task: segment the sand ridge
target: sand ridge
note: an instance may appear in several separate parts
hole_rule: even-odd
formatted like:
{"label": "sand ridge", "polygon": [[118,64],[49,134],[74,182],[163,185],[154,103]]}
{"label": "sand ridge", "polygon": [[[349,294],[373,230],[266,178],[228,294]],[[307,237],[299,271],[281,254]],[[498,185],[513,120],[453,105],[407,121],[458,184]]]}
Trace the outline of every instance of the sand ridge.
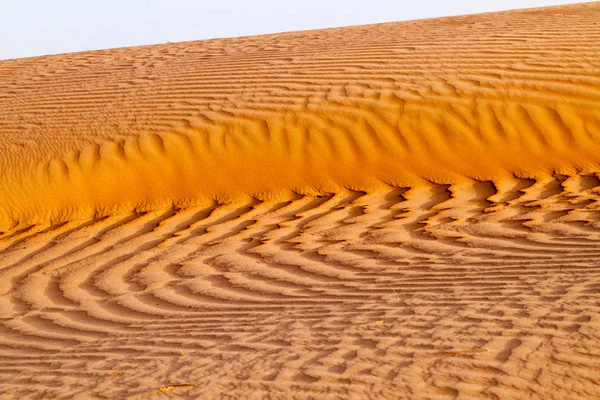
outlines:
{"label": "sand ridge", "polygon": [[599,95],[597,3],[574,6],[254,37],[140,47],[6,61],[0,63],[2,115],[0,119],[1,144],[0,216],[4,230],[26,225],[161,208],[256,197],[263,199],[299,193],[333,192],[344,187],[368,191],[418,185],[426,181],[448,184],[476,180],[499,180],[512,175],[535,179],[538,172],[570,174],[598,171]]}
{"label": "sand ridge", "polygon": [[600,268],[600,148],[600,24],[600,2],[578,5],[345,28],[97,51],[0,62],[0,398],[30,399],[297,398],[559,399],[600,397]]}

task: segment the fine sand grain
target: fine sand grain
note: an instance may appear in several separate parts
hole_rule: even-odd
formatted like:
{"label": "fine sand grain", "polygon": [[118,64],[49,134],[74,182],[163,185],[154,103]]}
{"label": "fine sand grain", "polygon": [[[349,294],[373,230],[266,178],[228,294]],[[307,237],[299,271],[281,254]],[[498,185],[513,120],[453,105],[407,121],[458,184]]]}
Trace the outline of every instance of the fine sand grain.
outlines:
{"label": "fine sand grain", "polygon": [[0,399],[289,398],[565,399],[600,398],[600,2],[578,5],[376,25],[77,53],[0,62]]}

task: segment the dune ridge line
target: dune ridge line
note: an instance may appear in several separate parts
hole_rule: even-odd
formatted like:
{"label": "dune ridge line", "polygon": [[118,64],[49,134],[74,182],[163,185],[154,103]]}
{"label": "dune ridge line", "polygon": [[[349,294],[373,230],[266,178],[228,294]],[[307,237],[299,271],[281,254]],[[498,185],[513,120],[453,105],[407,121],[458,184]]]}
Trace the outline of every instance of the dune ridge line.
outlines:
{"label": "dune ridge line", "polygon": [[[150,46],[3,61],[0,70],[4,84],[0,90],[1,120],[0,169],[0,224],[3,231],[28,225],[162,208],[236,201],[251,198],[288,198],[293,192],[305,194],[335,192],[345,187],[369,191],[420,185],[428,181],[443,184],[504,179],[515,175],[535,179],[541,175],[591,173],[598,171],[600,149],[598,43],[598,3],[574,6],[459,17],[251,37]],[[544,26],[544,35],[536,34],[536,21]]]}
{"label": "dune ridge line", "polygon": [[600,399],[600,30],[600,2],[579,5],[335,29],[96,51],[0,62],[0,399],[7,399],[338,399]]}

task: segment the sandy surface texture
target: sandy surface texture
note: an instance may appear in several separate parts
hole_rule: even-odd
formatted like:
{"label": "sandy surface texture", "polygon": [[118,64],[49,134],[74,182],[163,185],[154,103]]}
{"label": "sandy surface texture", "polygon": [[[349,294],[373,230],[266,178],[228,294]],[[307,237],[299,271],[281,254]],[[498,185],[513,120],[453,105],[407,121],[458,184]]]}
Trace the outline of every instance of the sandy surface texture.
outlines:
{"label": "sandy surface texture", "polygon": [[600,2],[579,5],[356,27],[77,53],[0,62],[0,399],[324,398],[457,399],[575,399],[600,398]]}

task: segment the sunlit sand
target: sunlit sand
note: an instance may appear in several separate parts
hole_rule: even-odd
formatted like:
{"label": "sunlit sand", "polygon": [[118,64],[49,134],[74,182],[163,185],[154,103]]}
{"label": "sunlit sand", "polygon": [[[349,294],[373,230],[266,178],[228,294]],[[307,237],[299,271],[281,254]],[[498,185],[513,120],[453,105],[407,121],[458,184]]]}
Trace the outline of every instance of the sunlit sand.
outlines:
{"label": "sunlit sand", "polygon": [[108,50],[0,61],[0,398],[254,398],[501,398],[600,398],[600,222],[600,2],[577,5],[386,24]]}

